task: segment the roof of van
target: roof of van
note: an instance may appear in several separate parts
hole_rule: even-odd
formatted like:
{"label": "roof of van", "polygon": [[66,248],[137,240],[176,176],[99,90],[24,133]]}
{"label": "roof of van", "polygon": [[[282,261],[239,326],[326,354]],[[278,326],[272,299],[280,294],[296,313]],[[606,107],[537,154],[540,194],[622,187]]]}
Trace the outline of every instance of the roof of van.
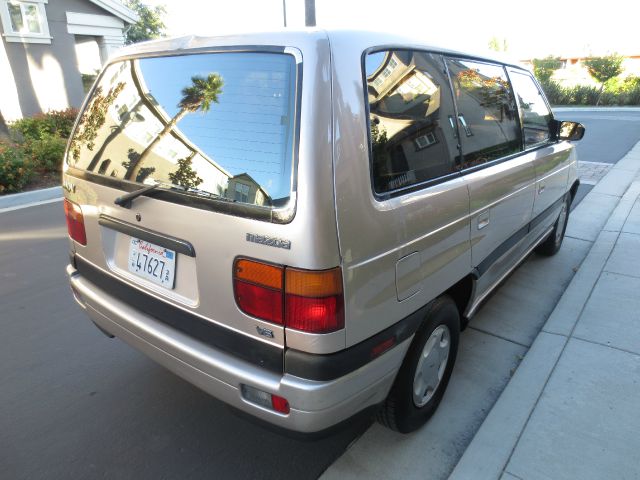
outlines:
{"label": "roof of van", "polygon": [[314,37],[319,38],[326,37],[330,42],[337,41],[345,41],[358,43],[364,49],[377,47],[406,48],[416,48],[462,56],[489,60],[519,68],[528,69],[525,65],[507,55],[478,49],[473,47],[465,50],[449,48],[441,42],[426,40],[421,38],[385,32],[350,29],[325,29],[313,27],[299,29],[285,28],[260,32],[252,32],[215,36],[201,36],[191,35],[153,40],[128,46],[118,51],[114,58],[139,55],[203,49],[225,46],[232,46],[287,45],[294,46],[304,38]]}

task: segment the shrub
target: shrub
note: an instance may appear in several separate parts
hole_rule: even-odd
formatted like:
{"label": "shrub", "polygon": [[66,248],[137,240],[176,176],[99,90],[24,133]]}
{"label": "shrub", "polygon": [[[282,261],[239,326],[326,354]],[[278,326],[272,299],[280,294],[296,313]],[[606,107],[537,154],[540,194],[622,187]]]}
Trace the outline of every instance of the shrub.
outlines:
{"label": "shrub", "polygon": [[9,126],[15,132],[19,132],[25,140],[41,140],[49,136],[56,136],[65,139],[69,137],[78,112],[78,110],[73,108],[69,108],[65,110],[55,111],[51,111],[16,121]]}
{"label": "shrub", "polygon": [[66,140],[57,136],[49,135],[40,139],[32,140],[25,142],[24,147],[25,155],[28,156],[34,168],[46,172],[57,172],[61,171],[64,154],[66,146]]}
{"label": "shrub", "polygon": [[0,142],[0,194],[16,192],[20,191],[29,181],[32,177],[34,172],[31,164],[25,158],[22,150],[20,146],[15,144]]}
{"label": "shrub", "polygon": [[[600,93],[598,88],[591,86],[580,85],[572,87],[564,87],[552,80],[540,82],[545,93],[549,101],[552,105],[597,105]],[[616,105],[640,105],[640,78],[636,77],[630,77],[623,81],[610,81],[607,86],[607,89],[602,92],[599,104],[611,106]]]}

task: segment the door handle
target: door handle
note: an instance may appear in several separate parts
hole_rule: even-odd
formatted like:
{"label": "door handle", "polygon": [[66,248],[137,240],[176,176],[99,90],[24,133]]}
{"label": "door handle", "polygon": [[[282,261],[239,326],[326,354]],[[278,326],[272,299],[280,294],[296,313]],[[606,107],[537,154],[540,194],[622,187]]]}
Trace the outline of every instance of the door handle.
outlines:
{"label": "door handle", "polygon": [[486,227],[490,222],[490,211],[488,210],[479,214],[477,222],[477,229],[480,230]]}
{"label": "door handle", "polygon": [[543,193],[545,189],[545,184],[543,184],[541,183],[538,188],[538,193],[539,195]]}
{"label": "door handle", "polygon": [[454,138],[457,138],[457,130],[453,116],[449,115],[448,117],[450,125],[453,131]]}
{"label": "door handle", "polygon": [[469,137],[473,135],[473,134],[465,119],[464,118],[463,114],[459,114],[458,117],[460,122],[462,126],[465,131],[467,137]]}

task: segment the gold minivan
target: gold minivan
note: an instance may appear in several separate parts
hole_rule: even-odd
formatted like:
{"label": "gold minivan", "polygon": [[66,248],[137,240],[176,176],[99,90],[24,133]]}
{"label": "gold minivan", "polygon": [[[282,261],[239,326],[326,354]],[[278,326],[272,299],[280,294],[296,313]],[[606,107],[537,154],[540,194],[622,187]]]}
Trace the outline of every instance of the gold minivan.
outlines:
{"label": "gold minivan", "polygon": [[67,149],[63,182],[71,253],[67,271],[75,298],[102,332],[122,339],[178,375],[239,410],[286,429],[302,432],[322,431],[366,409],[375,408],[382,423],[403,433],[417,429],[433,414],[443,396],[456,358],[459,334],[483,300],[533,250],[551,256],[561,247],[570,205],[578,187],[575,150],[567,140],[580,140],[585,130],[579,123],[556,121],[534,76],[519,66],[380,33],[311,29],[213,38],[189,37],[149,42],[124,49],[103,69],[82,109]]}

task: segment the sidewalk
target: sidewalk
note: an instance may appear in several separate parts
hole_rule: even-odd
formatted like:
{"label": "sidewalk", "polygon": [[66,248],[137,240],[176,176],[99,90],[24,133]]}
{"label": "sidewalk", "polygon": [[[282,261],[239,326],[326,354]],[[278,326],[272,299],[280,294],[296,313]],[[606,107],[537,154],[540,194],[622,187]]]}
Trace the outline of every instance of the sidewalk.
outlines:
{"label": "sidewalk", "polygon": [[[640,479],[640,178],[637,174],[640,163],[640,143],[593,189],[578,209],[591,209],[593,214],[588,221],[572,224],[566,234],[575,238],[595,237],[595,243],[518,369],[478,431],[451,475],[450,479],[600,479],[605,478]],[[627,192],[618,197],[621,188]]]}

